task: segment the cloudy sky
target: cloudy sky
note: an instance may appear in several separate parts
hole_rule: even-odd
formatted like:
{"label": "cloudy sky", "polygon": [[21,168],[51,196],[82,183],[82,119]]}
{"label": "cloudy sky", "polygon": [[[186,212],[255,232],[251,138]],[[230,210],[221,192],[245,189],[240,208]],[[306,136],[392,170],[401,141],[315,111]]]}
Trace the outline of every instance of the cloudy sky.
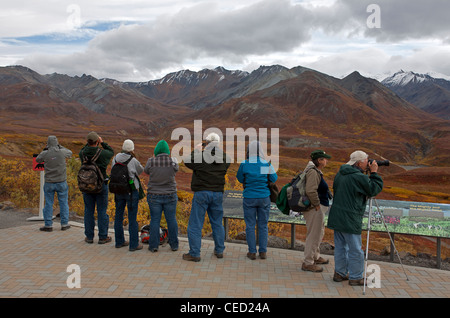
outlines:
{"label": "cloudy sky", "polygon": [[144,81],[161,78],[170,72],[186,69],[195,71],[222,66],[228,69],[252,71],[262,65],[280,64],[287,67],[306,66],[339,78],[356,70],[367,76],[396,72],[401,69],[424,73],[433,72],[450,76],[450,0],[191,0],[22,0],[8,1],[2,0],[0,15],[0,66],[21,64],[43,74],[56,72],[72,75],[88,74],[100,78],[106,77],[124,81]]}

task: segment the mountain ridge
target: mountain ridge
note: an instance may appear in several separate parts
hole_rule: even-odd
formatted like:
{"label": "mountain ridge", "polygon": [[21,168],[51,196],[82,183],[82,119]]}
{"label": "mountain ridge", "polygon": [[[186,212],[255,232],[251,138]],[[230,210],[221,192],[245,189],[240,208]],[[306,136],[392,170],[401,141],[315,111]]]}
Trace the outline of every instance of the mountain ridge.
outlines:
{"label": "mountain ridge", "polygon": [[3,131],[21,131],[44,134],[50,129],[65,133],[94,130],[99,130],[110,135],[130,136],[138,134],[150,138],[170,138],[170,131],[181,126],[191,129],[194,120],[203,119],[204,127],[278,128],[282,146],[304,150],[313,146],[339,151],[355,147],[369,149],[381,155],[400,162],[426,163],[440,161],[450,163],[450,154],[447,140],[450,135],[450,122],[429,114],[404,100],[377,81],[363,77],[356,71],[341,79],[300,66],[289,69],[281,65],[261,66],[251,73],[227,70],[222,67],[195,72],[186,70],[167,74],[163,79],[141,83],[121,82],[110,79],[97,79],[89,75],[71,76],[56,73],[41,75],[23,66],[0,68],[0,107],[3,117],[0,121]]}
{"label": "mountain ridge", "polygon": [[444,119],[450,119],[450,80],[442,78],[435,78],[428,74],[423,74],[415,73],[411,71],[407,72],[402,70],[384,79],[381,83],[407,101],[413,104],[427,112]]}

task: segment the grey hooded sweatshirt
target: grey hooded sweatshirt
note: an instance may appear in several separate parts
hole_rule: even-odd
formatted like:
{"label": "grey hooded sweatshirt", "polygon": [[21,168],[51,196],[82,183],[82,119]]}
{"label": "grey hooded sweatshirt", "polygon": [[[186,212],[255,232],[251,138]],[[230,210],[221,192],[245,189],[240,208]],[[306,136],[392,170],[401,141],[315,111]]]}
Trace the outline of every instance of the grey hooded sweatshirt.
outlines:
{"label": "grey hooded sweatshirt", "polygon": [[72,151],[60,145],[59,144],[56,136],[49,136],[47,142],[47,148],[42,151],[36,158],[36,162],[40,163],[44,162],[45,176],[45,182],[50,183],[57,183],[66,181],[67,177],[66,172],[66,158],[70,158],[72,155]]}

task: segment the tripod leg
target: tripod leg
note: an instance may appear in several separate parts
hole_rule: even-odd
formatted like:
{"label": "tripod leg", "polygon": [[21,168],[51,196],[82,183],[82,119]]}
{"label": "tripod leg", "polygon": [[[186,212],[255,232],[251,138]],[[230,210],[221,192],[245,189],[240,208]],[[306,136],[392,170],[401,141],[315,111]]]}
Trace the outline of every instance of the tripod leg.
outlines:
{"label": "tripod leg", "polygon": [[366,247],[365,256],[364,276],[364,282],[363,291],[363,295],[365,295],[366,286],[366,282],[368,259],[369,243],[370,231],[371,227],[372,209],[372,205],[373,199],[371,198],[369,202],[369,212],[368,216],[367,233]]}
{"label": "tripod leg", "polygon": [[374,199],[378,212],[380,215],[382,219],[383,224],[388,234],[391,244],[392,248],[393,247],[396,254],[402,267],[404,273],[406,277],[406,280],[409,281],[409,279],[407,275],[403,265],[399,254],[395,246],[394,241],[390,232],[389,231],[387,226],[385,222],[384,215],[381,211],[378,204],[376,200]]}

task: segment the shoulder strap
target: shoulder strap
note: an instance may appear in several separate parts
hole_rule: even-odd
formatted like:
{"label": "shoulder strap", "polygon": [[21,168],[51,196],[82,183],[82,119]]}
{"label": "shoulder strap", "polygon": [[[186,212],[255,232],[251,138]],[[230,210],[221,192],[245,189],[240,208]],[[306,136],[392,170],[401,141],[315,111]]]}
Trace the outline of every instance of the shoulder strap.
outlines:
{"label": "shoulder strap", "polygon": [[125,165],[129,165],[128,164],[133,158],[133,156],[129,156],[131,157],[126,161],[124,163]]}
{"label": "shoulder strap", "polygon": [[127,166],[128,164],[133,158],[132,156],[127,160],[125,162],[121,162],[117,161],[117,155],[115,158],[115,164],[118,164],[123,166]]}
{"label": "shoulder strap", "polygon": [[102,150],[101,148],[98,148],[96,154],[90,159],[94,162],[96,162],[96,161],[99,157]]}

